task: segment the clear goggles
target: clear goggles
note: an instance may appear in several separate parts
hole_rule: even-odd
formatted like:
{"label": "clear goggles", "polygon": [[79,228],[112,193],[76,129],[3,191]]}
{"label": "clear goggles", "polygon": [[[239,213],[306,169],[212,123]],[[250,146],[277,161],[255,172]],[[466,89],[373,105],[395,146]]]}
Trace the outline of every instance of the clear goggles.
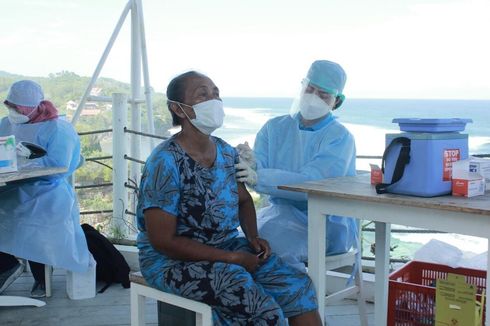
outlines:
{"label": "clear goggles", "polygon": [[[312,83],[310,81],[308,78],[304,78],[301,83],[302,87],[298,97],[295,98],[293,102],[289,112],[292,117],[295,117],[300,110],[300,102],[302,97],[306,94],[314,94],[334,109],[336,109],[342,102],[345,97],[336,90],[319,87]],[[337,103],[337,98],[341,99]]]}
{"label": "clear goggles", "polygon": [[332,100],[335,101],[335,99],[339,96],[343,97],[343,95],[341,94],[336,90],[331,89],[322,87],[319,87],[312,83],[310,81],[307,77],[302,80],[302,90],[301,94],[315,94],[319,97],[326,102],[331,102]]}

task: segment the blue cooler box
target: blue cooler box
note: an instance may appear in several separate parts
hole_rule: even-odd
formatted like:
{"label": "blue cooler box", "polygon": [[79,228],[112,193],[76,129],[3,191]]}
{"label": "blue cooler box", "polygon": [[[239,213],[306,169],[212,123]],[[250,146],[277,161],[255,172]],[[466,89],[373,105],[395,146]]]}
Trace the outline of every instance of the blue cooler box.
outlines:
{"label": "blue cooler box", "polygon": [[[459,133],[453,130],[464,130],[464,125],[461,129],[461,122],[471,122],[471,120],[455,119],[440,119],[444,124],[443,129],[450,132],[441,132],[441,125],[437,123],[436,119],[419,119],[420,125],[413,125],[414,130],[421,130],[425,132],[409,132],[386,135],[386,148],[390,145],[393,140],[399,137],[405,137],[410,139],[410,158],[405,167],[403,175],[399,181],[387,187],[387,192],[425,197],[429,197],[450,194],[451,192],[452,162],[468,158],[468,135]],[[392,178],[402,145],[396,143],[385,155],[383,182],[389,184]],[[394,119],[393,122],[398,122],[402,131],[404,128],[403,124],[407,122],[413,123],[415,119]],[[454,120],[454,124],[451,128],[451,120]],[[427,120],[434,124],[429,126]]]}

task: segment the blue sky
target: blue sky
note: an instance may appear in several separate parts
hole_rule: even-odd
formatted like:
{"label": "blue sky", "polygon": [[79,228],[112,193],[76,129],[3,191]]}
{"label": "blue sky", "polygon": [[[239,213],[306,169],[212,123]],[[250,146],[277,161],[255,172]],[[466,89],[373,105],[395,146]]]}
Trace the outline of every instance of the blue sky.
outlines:
{"label": "blue sky", "polygon": [[[223,96],[295,96],[311,62],[317,59],[328,59],[340,63],[348,73],[346,96],[357,98],[447,98],[490,99],[490,45],[488,41],[490,2],[486,0],[358,0],[302,1],[250,0],[246,1],[230,0],[185,1],[143,0],[151,83],[156,90],[163,91],[171,78],[182,71],[197,69],[209,75],[220,88]],[[27,75],[43,76],[66,69],[87,77],[92,74],[127,0],[0,0],[0,38],[2,46],[0,53],[0,70]],[[102,72],[102,76],[128,81],[130,73],[129,18],[125,24]]]}

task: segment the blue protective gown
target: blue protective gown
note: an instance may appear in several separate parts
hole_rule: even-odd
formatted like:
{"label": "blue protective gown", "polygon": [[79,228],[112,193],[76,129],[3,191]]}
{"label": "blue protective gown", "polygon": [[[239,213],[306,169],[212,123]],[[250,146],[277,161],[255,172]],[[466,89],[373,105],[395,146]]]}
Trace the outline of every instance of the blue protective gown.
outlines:
{"label": "blue protective gown", "polygon": [[76,195],[67,178],[75,171],[80,161],[80,143],[78,135],[70,123],[59,119],[55,119],[37,123],[27,124],[12,124],[5,118],[0,121],[0,136],[15,135],[16,142],[25,141],[37,144],[46,149],[47,154],[41,158],[31,160],[34,165],[46,167],[69,167],[66,173],[30,179],[9,184],[0,188],[0,251],[30,260],[77,272],[86,272],[89,265],[89,253],[85,237],[79,222],[79,209]]}
{"label": "blue protective gown", "polygon": [[[260,236],[266,239],[270,242],[272,250],[284,260],[300,269],[304,268],[304,263],[307,259],[307,195],[303,193],[280,190],[276,186],[334,177],[355,175],[356,150],[354,138],[344,126],[337,122],[333,115],[329,114],[324,119],[312,126],[306,127],[301,126],[298,116],[294,118],[289,115],[280,116],[269,120],[258,133],[254,145],[254,151],[256,156],[258,181],[255,190],[260,193],[269,195],[270,205],[260,210],[257,215]],[[336,216],[328,216],[327,225],[327,255],[337,254],[347,252],[356,242],[358,234],[358,223],[356,219]]]}

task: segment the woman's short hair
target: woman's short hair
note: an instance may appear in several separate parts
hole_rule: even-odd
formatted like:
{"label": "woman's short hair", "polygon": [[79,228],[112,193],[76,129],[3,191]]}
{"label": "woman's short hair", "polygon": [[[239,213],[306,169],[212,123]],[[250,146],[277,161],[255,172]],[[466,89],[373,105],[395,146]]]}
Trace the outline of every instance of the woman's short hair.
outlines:
{"label": "woman's short hair", "polygon": [[[168,100],[179,102],[183,103],[185,94],[186,83],[190,78],[198,76],[202,76],[202,74],[195,71],[189,71],[184,73],[177,76],[171,80],[167,87],[166,95]],[[171,102],[167,100],[167,105],[169,110],[172,117],[172,122],[173,126],[177,126],[181,125],[179,117],[170,109]]]}

